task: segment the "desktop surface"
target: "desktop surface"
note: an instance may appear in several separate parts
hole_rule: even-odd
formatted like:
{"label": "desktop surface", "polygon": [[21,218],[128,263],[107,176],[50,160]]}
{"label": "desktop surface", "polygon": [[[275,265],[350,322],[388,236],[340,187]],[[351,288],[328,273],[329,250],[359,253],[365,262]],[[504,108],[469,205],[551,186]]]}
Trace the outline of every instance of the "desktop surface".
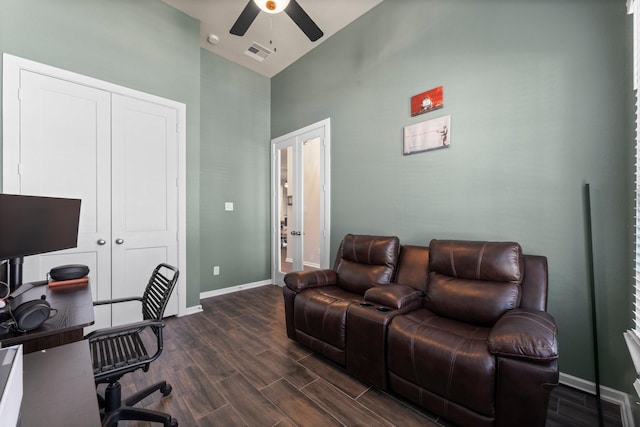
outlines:
{"label": "desktop surface", "polygon": [[40,299],[43,295],[50,304],[52,311],[56,313],[41,326],[35,330],[24,333],[12,331],[0,336],[0,345],[4,347],[16,344],[23,344],[25,354],[40,350],[65,344],[83,339],[83,328],[94,324],[94,315],[91,288],[89,284],[70,285],[51,288],[45,285],[37,287],[27,283],[17,290],[18,295],[13,302],[14,307],[27,301]]}
{"label": "desktop surface", "polygon": [[97,427],[101,425],[99,411],[88,343],[84,340],[45,350],[34,352],[24,356],[24,390],[21,410],[20,427],[44,426],[51,427]]}

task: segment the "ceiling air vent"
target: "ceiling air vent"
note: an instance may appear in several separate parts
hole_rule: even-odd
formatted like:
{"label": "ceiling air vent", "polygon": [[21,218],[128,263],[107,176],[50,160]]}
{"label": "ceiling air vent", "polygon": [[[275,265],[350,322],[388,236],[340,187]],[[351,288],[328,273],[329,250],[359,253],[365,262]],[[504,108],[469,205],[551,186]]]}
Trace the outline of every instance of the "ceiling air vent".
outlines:
{"label": "ceiling air vent", "polygon": [[253,41],[253,44],[245,51],[245,55],[246,55],[260,62],[261,62],[273,53],[272,51],[257,43]]}

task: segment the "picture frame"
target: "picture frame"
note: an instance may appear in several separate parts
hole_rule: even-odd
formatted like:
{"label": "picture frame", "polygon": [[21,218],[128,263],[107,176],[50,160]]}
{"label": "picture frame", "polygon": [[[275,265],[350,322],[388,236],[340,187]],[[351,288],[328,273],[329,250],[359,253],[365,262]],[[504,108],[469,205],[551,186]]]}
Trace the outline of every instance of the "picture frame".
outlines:
{"label": "picture frame", "polygon": [[410,125],[404,127],[403,136],[403,154],[407,155],[449,147],[451,142],[451,115],[446,115],[437,118]]}
{"label": "picture frame", "polygon": [[443,96],[443,86],[439,86],[411,97],[411,117],[415,116],[439,109],[444,107]]}

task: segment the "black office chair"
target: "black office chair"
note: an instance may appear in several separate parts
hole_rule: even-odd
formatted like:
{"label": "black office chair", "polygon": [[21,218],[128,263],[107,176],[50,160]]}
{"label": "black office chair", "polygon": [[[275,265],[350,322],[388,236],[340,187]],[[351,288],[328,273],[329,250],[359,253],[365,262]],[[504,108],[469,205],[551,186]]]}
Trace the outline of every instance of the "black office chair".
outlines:
{"label": "black office chair", "polygon": [[[174,267],[164,263],[157,266],[153,272],[142,297],[114,299],[94,302],[94,306],[131,301],[141,301],[143,320],[135,323],[107,328],[90,332],[85,338],[89,341],[96,386],[102,383],[108,384],[103,397],[98,392],[98,397],[103,427],[116,425],[121,420],[139,420],[164,423],[164,426],[177,427],[179,423],[168,414],[143,408],[133,406],[156,391],[160,391],[165,397],[171,393],[172,388],[165,380],[144,389],[122,401],[120,379],[124,374],[141,369],[146,373],[151,363],[159,357],[163,348],[163,315],[170,296],[177,282],[179,271]],[[156,352],[149,356],[141,335],[145,330],[151,330],[157,339]]]}

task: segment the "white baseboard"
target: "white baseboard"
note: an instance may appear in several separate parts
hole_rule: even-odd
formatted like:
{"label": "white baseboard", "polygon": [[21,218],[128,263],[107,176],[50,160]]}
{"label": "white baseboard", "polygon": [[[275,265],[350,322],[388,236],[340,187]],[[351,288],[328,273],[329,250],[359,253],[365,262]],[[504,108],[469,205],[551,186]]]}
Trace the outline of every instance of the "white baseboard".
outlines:
{"label": "white baseboard", "polygon": [[203,305],[197,305],[195,306],[187,307],[186,311],[178,314],[178,317],[181,317],[190,315],[198,313],[203,311],[202,306]]}
{"label": "white baseboard", "polygon": [[200,293],[200,299],[204,299],[217,296],[258,287],[272,284],[272,280],[265,280],[256,282],[239,285],[226,288],[209,291]]}
{"label": "white baseboard", "polygon": [[[623,427],[635,427],[635,425],[631,409],[631,402],[628,394],[605,386],[600,385],[600,391],[601,399],[608,402],[616,404],[620,407],[622,423]],[[560,383],[579,390],[595,395],[596,393],[596,387],[595,383],[560,372]]]}

